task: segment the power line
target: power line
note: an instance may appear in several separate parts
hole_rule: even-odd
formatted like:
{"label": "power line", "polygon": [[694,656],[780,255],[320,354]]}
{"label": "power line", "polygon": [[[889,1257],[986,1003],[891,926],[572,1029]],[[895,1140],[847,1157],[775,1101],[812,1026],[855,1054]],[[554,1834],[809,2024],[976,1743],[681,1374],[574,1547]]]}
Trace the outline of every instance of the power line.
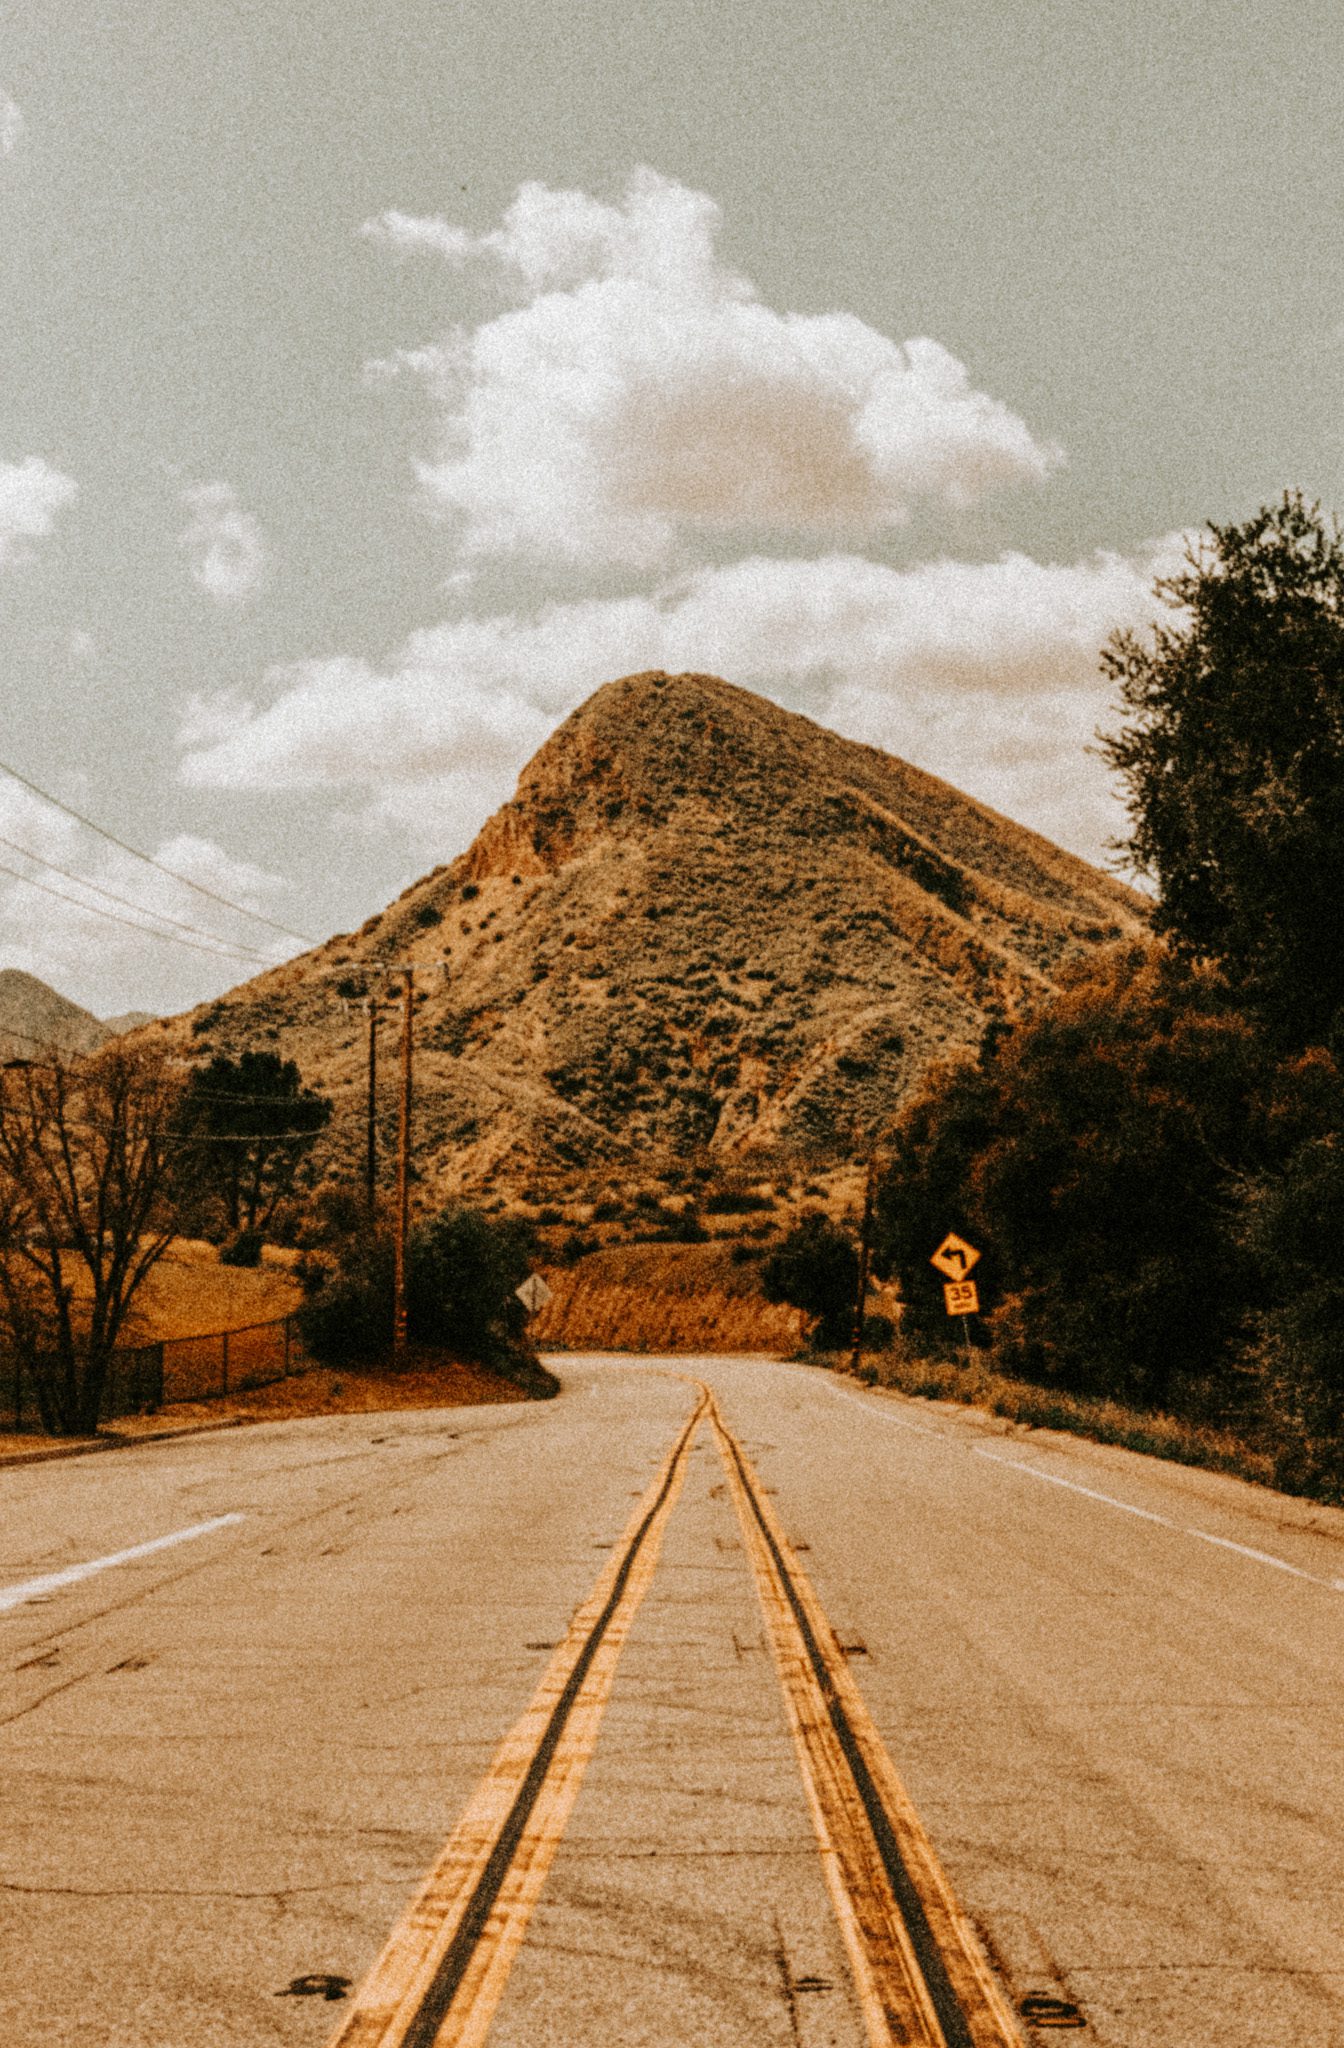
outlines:
{"label": "power line", "polygon": [[[140,914],[155,918],[178,929],[212,941],[233,951],[239,951],[218,935],[122,896],[78,873],[68,869],[44,855],[35,853],[29,848],[0,834],[0,844],[49,869],[78,885]],[[248,949],[238,956],[261,959],[265,957]]]}
{"label": "power line", "polygon": [[232,911],[262,924],[306,946],[312,946],[318,942],[283,925],[259,912],[238,904],[163,863],[127,842],[45,790],[5,762],[0,761],[0,770],[41,799],[94,832],[115,846],[163,874]]}
{"label": "power line", "polygon": [[279,964],[268,960],[262,955],[224,944],[206,944],[146,925],[85,902],[38,879],[24,874],[5,863],[0,863],[0,873],[9,875],[23,884],[93,915],[149,936],[215,957],[236,958],[267,967]]}

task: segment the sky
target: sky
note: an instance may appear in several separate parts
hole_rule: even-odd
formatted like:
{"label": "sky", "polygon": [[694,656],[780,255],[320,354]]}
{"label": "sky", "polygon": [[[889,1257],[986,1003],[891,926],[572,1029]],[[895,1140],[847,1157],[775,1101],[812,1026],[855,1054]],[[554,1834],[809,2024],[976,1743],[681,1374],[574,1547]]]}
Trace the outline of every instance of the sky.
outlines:
{"label": "sky", "polygon": [[0,53],[0,664],[7,704],[0,761],[161,865],[152,867],[0,773],[0,965],[30,970],[99,1014],[181,1008],[365,917],[468,842],[549,732],[603,680],[649,667],[713,672],[929,769],[1088,858],[1110,864],[1126,818],[1093,739],[1116,722],[1096,657],[1109,632],[1156,617],[1153,584],[1206,522],[1243,518],[1290,486],[1334,509],[1344,500],[1344,288],[1339,254],[1344,31],[1334,2],[1028,0],[659,2],[497,0],[470,8],[439,1],[55,0],[9,21]]}

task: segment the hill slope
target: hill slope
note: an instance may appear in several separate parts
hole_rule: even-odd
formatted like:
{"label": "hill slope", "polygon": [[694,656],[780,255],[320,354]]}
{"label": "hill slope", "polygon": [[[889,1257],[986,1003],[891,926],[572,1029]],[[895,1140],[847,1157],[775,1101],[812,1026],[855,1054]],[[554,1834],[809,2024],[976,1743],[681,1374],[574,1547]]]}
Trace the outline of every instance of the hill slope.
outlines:
{"label": "hill slope", "polygon": [[72,1056],[92,1051],[114,1033],[91,1013],[23,970],[0,968],[0,1059],[40,1058],[43,1053],[54,1050]]}
{"label": "hill slope", "polygon": [[[977,1041],[987,1015],[1046,992],[1066,959],[1142,928],[1142,901],[1122,885],[928,775],[714,678],[650,673],[606,684],[568,719],[525,768],[515,794],[458,860],[431,873],[364,926],[166,1027],[197,1053],[271,1042],[338,1098],[331,1147],[353,1169],[362,1141],[366,990],[394,991],[390,969],[417,968],[417,1156],[421,1179],[437,1192],[492,1183],[502,1192],[551,1172],[572,1182],[604,1161],[637,1160],[649,1167],[709,1150],[728,1159],[767,1149],[826,1162],[875,1134],[941,1050]],[[395,1100],[391,1027],[383,1030],[384,1136],[389,1138]]]}

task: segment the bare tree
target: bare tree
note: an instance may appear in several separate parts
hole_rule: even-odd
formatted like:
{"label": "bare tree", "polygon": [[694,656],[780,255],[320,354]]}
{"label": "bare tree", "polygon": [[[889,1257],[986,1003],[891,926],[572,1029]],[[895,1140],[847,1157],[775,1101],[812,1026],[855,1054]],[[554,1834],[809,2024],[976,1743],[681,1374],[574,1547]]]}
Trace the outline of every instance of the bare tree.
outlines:
{"label": "bare tree", "polygon": [[44,1427],[53,1434],[91,1433],[97,1427],[109,1366],[137,1291],[169,1243],[173,1227],[163,1199],[173,1111],[181,1088],[161,1055],[115,1043],[85,1060],[11,1063],[0,1072],[0,1339],[9,1345],[35,1389]]}

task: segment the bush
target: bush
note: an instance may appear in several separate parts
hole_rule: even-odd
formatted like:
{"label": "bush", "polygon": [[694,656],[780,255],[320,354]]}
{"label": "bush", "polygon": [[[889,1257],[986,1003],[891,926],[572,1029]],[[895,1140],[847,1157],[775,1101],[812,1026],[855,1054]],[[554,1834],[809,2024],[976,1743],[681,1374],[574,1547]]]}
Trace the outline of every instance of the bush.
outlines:
{"label": "bush", "polygon": [[263,1242],[261,1233],[254,1229],[241,1229],[220,1247],[218,1255],[220,1264],[237,1267],[254,1268],[260,1265]]}
{"label": "bush", "polygon": [[653,1234],[654,1241],[674,1243],[698,1243],[707,1241],[709,1235],[692,1208],[686,1208],[679,1211],[659,1210],[659,1227]]}
{"label": "bush", "polygon": [[898,1278],[906,1305],[903,1333],[934,1355],[950,1353],[960,1328],[943,1310],[942,1280],[929,1258],[948,1229],[963,1235],[984,1254],[973,1274],[998,1367],[1035,1383],[1203,1421],[1231,1419],[1254,1398],[1243,1353],[1249,1324],[1267,1283],[1237,1219],[1249,1180],[1279,1167],[1311,1129],[1341,1128],[1340,1076],[1329,1054],[1319,1051],[1278,1065],[1261,1032],[1211,971],[1185,969],[1157,948],[1129,947],[1084,967],[1046,1013],[990,1032],[980,1060],[942,1069],[903,1115],[877,1201],[874,1270]]}
{"label": "bush", "polygon": [[1279,1483],[1337,1500],[1344,1499],[1344,1139],[1335,1133],[1309,1140],[1299,1147],[1282,1173],[1259,1183],[1249,1196],[1245,1235],[1274,1292],[1269,1306],[1261,1312],[1251,1358],[1261,1377],[1276,1445]]}
{"label": "bush", "polygon": [[818,1319],[813,1339],[821,1348],[837,1348],[845,1343],[851,1332],[858,1277],[858,1252],[848,1234],[819,1212],[805,1213],[762,1266],[762,1285],[767,1301],[787,1303]]}
{"label": "bush", "polygon": [[[527,1313],[513,1291],[529,1272],[534,1246],[532,1227],[519,1219],[492,1219],[466,1204],[450,1203],[436,1216],[416,1225],[410,1233],[407,1262],[408,1335],[413,1342],[441,1347],[460,1357],[509,1373],[525,1367],[533,1358],[526,1334]],[[374,1230],[359,1230],[338,1247],[334,1269],[315,1268],[306,1276],[310,1294],[299,1315],[304,1345],[324,1363],[385,1357],[391,1349],[394,1293],[394,1245],[386,1224]]]}

